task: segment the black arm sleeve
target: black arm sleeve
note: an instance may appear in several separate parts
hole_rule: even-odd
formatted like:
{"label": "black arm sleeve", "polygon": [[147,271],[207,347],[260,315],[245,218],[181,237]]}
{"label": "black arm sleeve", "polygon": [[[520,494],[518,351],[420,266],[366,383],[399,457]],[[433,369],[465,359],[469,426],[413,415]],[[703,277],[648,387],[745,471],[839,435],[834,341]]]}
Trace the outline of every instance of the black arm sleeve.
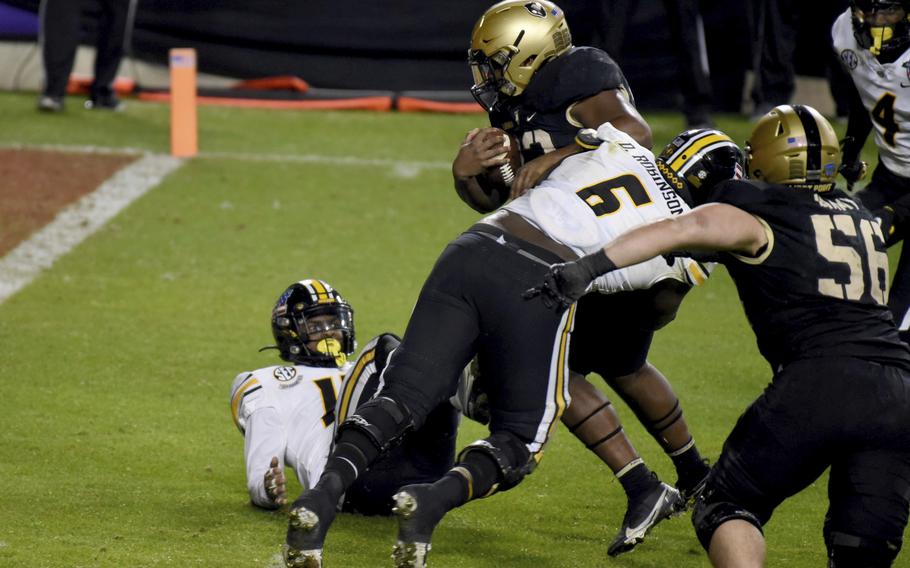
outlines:
{"label": "black arm sleeve", "polygon": [[848,123],[844,143],[842,164],[853,164],[859,159],[860,153],[872,128],[872,124],[869,113],[863,104],[855,85],[850,81],[849,86],[849,110]]}

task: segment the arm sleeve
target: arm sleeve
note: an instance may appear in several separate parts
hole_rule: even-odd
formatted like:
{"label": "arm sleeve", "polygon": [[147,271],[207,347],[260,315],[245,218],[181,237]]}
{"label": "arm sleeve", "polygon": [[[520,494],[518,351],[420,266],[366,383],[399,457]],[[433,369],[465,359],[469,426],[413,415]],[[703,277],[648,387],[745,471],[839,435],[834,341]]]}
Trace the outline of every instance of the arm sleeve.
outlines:
{"label": "arm sleeve", "polygon": [[244,458],[246,467],[247,485],[252,503],[260,507],[271,509],[277,508],[273,502],[266,495],[264,484],[264,476],[269,467],[272,456],[277,456],[279,460],[279,466],[284,468],[284,457],[287,440],[285,431],[278,410],[272,407],[266,407],[253,412],[247,419],[244,441]]}
{"label": "arm sleeve", "polygon": [[843,148],[843,155],[842,164],[853,164],[858,160],[862,149],[872,128],[872,124],[869,113],[863,104],[855,85],[850,81],[849,86],[849,110],[848,121]]}

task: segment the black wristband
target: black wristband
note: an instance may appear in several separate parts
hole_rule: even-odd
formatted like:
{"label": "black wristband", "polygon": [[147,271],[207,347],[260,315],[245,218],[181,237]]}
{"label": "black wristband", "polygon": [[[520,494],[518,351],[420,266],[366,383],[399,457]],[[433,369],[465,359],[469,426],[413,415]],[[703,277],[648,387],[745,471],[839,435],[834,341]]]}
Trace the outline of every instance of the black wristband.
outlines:
{"label": "black wristband", "polygon": [[588,271],[592,280],[597,277],[612,271],[617,268],[616,264],[607,256],[603,250],[598,251],[585,256],[576,261],[578,265]]}

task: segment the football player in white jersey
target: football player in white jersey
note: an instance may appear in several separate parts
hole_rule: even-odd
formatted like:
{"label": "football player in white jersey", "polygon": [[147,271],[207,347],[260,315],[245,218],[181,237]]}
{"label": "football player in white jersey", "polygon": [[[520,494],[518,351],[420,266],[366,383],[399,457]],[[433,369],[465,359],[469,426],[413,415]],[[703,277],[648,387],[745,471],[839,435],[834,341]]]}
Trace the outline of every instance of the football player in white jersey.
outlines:
{"label": "football player in white jersey", "polygon": [[[352,364],[346,360],[355,350],[353,309],[332,286],[323,280],[309,279],[292,284],[281,296],[272,312],[271,321],[273,334],[281,359],[292,364],[267,367],[238,375],[231,388],[231,410],[235,423],[245,439],[244,452],[250,498],[253,505],[273,510],[286,503],[285,465],[291,468],[304,488],[310,487],[321,474],[333,442],[335,424],[348,418],[360,404],[373,398],[381,387],[381,374],[389,355],[401,341],[391,333],[384,333],[370,340]],[[391,495],[402,485],[433,481],[452,466],[458,421],[457,411],[450,403],[444,403],[431,413],[422,429],[414,432],[349,489],[342,504],[343,510],[365,514],[391,514]],[[471,418],[482,419],[483,407],[475,407],[470,385],[466,385],[453,402]]]}
{"label": "football player in white jersey", "polygon": [[[856,194],[868,209],[875,211],[891,205],[901,197],[910,194],[910,0],[853,0],[848,10],[839,16],[832,28],[833,45],[856,88],[852,98],[840,172],[848,182],[848,188],[864,177],[866,166],[860,159],[860,151],[874,126],[874,140],[879,152],[879,161],[870,182]],[[905,343],[910,338],[910,248],[904,246],[893,280],[889,301],[889,306]],[[887,236],[889,246],[904,239],[903,227],[895,225]]]}
{"label": "football player in white jersey", "polygon": [[323,280],[309,279],[292,284],[278,299],[271,316],[272,331],[280,357],[291,365],[277,365],[239,374],[233,382],[230,401],[233,418],[245,439],[244,450],[248,489],[252,503],[260,507],[274,509],[286,503],[284,472],[285,465],[292,468],[301,484],[307,488],[321,473],[331,447],[334,432],[336,399],[345,373],[351,366],[347,359],[355,350],[353,310],[334,288]]}

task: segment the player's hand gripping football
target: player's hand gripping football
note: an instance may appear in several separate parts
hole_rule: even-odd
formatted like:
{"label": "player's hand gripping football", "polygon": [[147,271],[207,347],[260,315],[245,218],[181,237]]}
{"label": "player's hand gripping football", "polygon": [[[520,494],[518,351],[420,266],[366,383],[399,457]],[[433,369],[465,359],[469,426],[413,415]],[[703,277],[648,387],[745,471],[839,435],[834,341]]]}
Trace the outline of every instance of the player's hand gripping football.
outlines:
{"label": "player's hand gripping football", "polygon": [[468,132],[453,163],[453,172],[455,176],[462,178],[472,177],[482,173],[486,168],[506,163],[508,150],[499,129],[488,127],[489,128],[473,129]]}
{"label": "player's hand gripping football", "polygon": [[526,290],[522,296],[526,299],[530,299],[540,296],[545,306],[558,312],[564,311],[585,294],[592,281],[600,275],[615,269],[616,266],[601,250],[574,261],[552,265],[541,285]]}
{"label": "player's hand gripping football", "polygon": [[266,472],[264,476],[264,484],[267,497],[278,507],[285,505],[287,503],[286,490],[286,481],[283,469],[279,464],[278,456],[273,456],[270,463],[270,467]]}

